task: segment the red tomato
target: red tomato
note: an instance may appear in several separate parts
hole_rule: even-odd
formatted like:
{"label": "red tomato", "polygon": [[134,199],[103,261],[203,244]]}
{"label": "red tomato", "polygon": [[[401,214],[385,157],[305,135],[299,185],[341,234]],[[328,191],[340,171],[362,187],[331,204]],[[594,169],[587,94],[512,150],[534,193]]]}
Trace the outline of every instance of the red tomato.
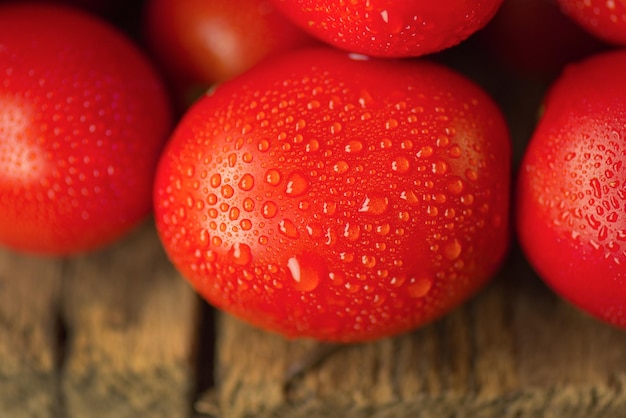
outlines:
{"label": "red tomato", "polygon": [[180,122],[158,166],[155,190],[156,226],[170,259],[206,299],[218,307],[259,326],[292,337],[313,337],[320,340],[353,341],[369,340],[410,330],[444,314],[476,292],[496,271],[507,249],[510,151],[509,133],[498,108],[486,94],[470,81],[445,67],[430,63],[372,59],[322,47],[279,56],[226,83],[198,101]]}
{"label": "red tomato", "polygon": [[520,241],[531,263],[537,271],[555,291],[582,309],[611,323],[626,328],[626,51],[600,54],[568,68],[551,89],[545,101],[545,111],[527,149],[520,172],[517,194],[517,226]]}
{"label": "red tomato", "polygon": [[480,0],[476,1],[458,0],[439,1],[427,0],[373,0],[347,1],[325,0],[272,0],[277,7],[305,30],[336,47],[373,56],[397,57],[418,56],[439,51],[459,43],[484,26],[494,15],[503,0]]}
{"label": "red tomato", "polygon": [[622,45],[626,45],[626,0],[557,0],[563,12],[592,34],[610,43]]}
{"label": "red tomato", "polygon": [[182,99],[184,105],[195,99],[195,91],[199,88],[203,90],[214,83],[233,77],[248,69],[267,56],[313,42],[311,38],[276,11],[272,4],[265,0],[147,0],[145,7],[145,35],[149,45],[157,60],[172,80],[176,92]]}
{"label": "red tomato", "polygon": [[99,247],[119,237],[147,216],[151,209],[151,188],[157,160],[171,125],[171,113],[163,85],[142,54],[126,39],[109,26],[83,13],[53,5],[10,4],[0,6],[0,158],[0,243],[19,250],[52,254],[68,254]]}

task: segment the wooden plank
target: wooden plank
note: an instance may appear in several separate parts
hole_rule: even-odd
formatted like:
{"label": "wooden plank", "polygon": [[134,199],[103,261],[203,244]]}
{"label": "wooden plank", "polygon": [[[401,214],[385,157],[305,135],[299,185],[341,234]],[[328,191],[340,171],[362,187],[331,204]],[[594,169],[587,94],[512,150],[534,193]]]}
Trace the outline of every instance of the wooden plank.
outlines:
{"label": "wooden plank", "polygon": [[151,222],[123,242],[108,250],[75,259],[68,266],[64,280],[64,314],[68,335],[62,382],[67,418],[115,418],[157,417],[171,418],[189,416],[195,378],[193,366],[198,300],[188,284],[180,278],[168,261],[159,243]]}
{"label": "wooden plank", "polygon": [[14,253],[7,250],[0,250],[0,416],[15,418],[50,418],[59,414],[57,362],[57,321],[62,267],[63,261],[54,259],[42,259]]}
{"label": "wooden plank", "polygon": [[412,333],[371,343],[342,347],[299,377],[287,383],[284,377],[293,363],[306,354],[315,344],[309,341],[287,341],[278,336],[254,329],[227,315],[220,315],[219,320],[216,362],[216,391],[206,397],[212,399],[207,410],[215,415],[232,418],[253,417],[325,417],[329,416],[360,417],[499,417],[539,416],[546,417],[623,417],[626,407],[626,333],[586,316],[558,298],[540,282],[516,250],[510,261],[495,280],[475,298],[444,318]]}

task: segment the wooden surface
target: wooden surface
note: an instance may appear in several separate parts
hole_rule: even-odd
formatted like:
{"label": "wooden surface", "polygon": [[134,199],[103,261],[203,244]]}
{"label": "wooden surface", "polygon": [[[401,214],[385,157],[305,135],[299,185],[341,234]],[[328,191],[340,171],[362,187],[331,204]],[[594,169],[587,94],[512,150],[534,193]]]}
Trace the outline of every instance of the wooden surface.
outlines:
{"label": "wooden surface", "polygon": [[177,418],[189,416],[195,382],[194,360],[197,325],[198,301],[190,288],[177,274],[166,259],[151,225],[146,225],[122,242],[106,250],[66,260],[42,259],[14,254],[7,251],[0,251],[0,417],[100,418],[151,417]]}
{"label": "wooden surface", "polygon": [[218,417],[353,417],[552,417],[557,418],[625,417],[626,410],[626,333],[598,322],[567,305],[541,284],[518,253],[514,253],[500,275],[478,296],[446,317],[413,333],[372,343],[341,347],[322,358],[321,362],[288,381],[284,376],[316,346],[313,342],[291,341],[253,329],[226,315],[219,317],[217,348],[217,386],[198,407],[206,406]]}
{"label": "wooden surface", "polygon": [[[626,410],[626,333],[595,321],[560,300],[540,282],[516,250],[493,282],[472,300],[444,318],[412,333],[367,344],[334,347],[319,345],[311,341],[292,341],[252,328],[225,314],[216,315],[216,340],[200,343],[211,323],[199,320],[199,301],[165,258],[151,224],[145,226],[121,243],[97,253],[67,260],[39,259],[0,250],[0,417],[80,418],[85,417],[223,417],[227,418],[302,417],[504,417],[623,417]],[[195,398],[195,383],[211,381],[216,384]],[[311,356],[321,349],[326,356]]]}

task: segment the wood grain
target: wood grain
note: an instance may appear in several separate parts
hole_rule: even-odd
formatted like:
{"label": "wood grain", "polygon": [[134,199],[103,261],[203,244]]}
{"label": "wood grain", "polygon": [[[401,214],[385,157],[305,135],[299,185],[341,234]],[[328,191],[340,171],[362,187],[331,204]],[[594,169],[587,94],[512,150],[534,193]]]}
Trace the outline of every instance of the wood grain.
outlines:
{"label": "wood grain", "polygon": [[56,347],[59,297],[60,293],[63,264],[62,260],[38,259],[4,250],[0,250],[0,417],[23,418],[47,418],[56,416],[59,411],[56,370],[58,353]]}
{"label": "wood grain", "polygon": [[63,313],[67,329],[66,353],[61,376],[66,418],[105,418],[148,417],[181,418],[189,415],[194,381],[193,361],[197,315],[197,300],[192,290],[177,274],[167,260],[161,248],[152,225],[147,225],[122,243],[102,252],[74,259],[65,272],[63,287]]}
{"label": "wood grain", "polygon": [[212,395],[214,415],[228,418],[269,417],[414,417],[623,417],[626,410],[626,333],[590,318],[559,299],[537,279],[519,253],[515,252],[508,263],[490,285],[472,300],[442,319],[412,333],[371,343],[342,347],[323,359],[322,363],[289,382],[284,377],[291,365],[313,348],[315,343],[308,341],[287,341],[278,336],[254,329],[225,314],[219,316],[217,347],[217,390]]}

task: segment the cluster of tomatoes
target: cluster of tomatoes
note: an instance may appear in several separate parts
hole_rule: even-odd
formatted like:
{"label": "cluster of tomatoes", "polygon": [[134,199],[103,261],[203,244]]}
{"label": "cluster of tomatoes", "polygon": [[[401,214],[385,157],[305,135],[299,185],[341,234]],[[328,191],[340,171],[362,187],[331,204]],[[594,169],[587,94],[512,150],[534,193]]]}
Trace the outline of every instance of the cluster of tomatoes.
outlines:
{"label": "cluster of tomatoes", "polygon": [[[626,327],[626,49],[626,2],[618,0],[463,0],[345,0],[146,0],[128,16],[128,4],[83,0],[38,2],[0,0],[0,243],[7,248],[41,255],[70,256],[114,243],[153,213],[159,236],[172,263],[210,303],[256,325],[288,336],[347,342],[364,341],[405,332],[440,317],[472,296],[499,271],[514,235],[534,268],[557,292],[587,312],[615,325]],[[500,106],[479,83],[434,57],[478,37],[517,70],[557,68],[559,72],[544,99],[539,120],[518,167],[513,162],[509,126]]]}

